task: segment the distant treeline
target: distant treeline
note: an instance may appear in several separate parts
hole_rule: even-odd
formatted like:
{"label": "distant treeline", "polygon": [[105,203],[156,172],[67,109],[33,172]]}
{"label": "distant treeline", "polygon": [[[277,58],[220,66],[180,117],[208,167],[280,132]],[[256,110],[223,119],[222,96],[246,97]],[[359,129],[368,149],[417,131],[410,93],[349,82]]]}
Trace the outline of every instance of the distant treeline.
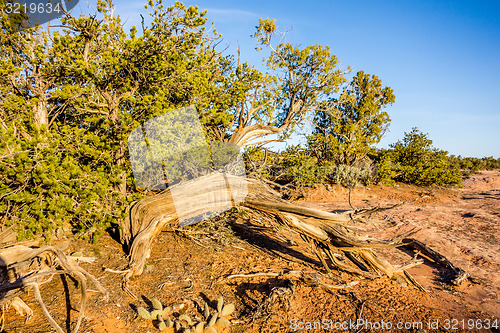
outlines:
{"label": "distant treeline", "polygon": [[449,158],[452,165],[456,168],[458,168],[463,171],[465,176],[469,176],[471,173],[475,173],[481,170],[489,170],[500,169],[500,158],[495,159],[493,156],[480,158],[472,157],[462,157],[461,155],[457,156],[451,155]]}
{"label": "distant treeline", "polygon": [[327,184],[339,184],[347,186],[378,184],[392,185],[398,182],[423,186],[436,185],[458,185],[472,173],[484,170],[500,169],[500,158],[486,157],[480,158],[449,155],[446,151],[433,147],[428,135],[415,128],[410,132],[405,134],[404,138],[396,143],[391,145],[389,149],[377,149],[373,148],[350,165],[343,163],[341,154],[335,153],[335,149],[331,149],[330,154],[323,154],[314,141],[308,139],[308,144],[291,146],[279,153],[272,152],[261,147],[255,147],[248,150],[246,155],[249,172],[270,180],[285,183],[291,183],[297,186],[308,186],[320,183]]}

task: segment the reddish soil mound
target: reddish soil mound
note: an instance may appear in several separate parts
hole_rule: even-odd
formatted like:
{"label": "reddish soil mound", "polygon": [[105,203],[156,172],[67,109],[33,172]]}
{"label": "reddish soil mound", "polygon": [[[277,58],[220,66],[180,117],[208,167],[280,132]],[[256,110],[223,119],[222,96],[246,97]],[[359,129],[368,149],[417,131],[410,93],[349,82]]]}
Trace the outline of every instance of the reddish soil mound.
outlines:
{"label": "reddish soil mound", "polygon": [[[154,298],[171,307],[196,319],[201,319],[203,304],[208,303],[213,309],[219,296],[223,295],[226,303],[235,303],[236,309],[229,332],[290,332],[303,327],[309,332],[340,331],[363,332],[378,331],[444,332],[456,326],[459,331],[468,331],[469,318],[476,320],[473,326],[500,318],[500,249],[499,216],[500,208],[500,171],[489,171],[473,176],[464,182],[463,188],[422,188],[405,185],[395,187],[375,186],[355,189],[352,194],[352,205],[356,207],[388,205],[403,201],[412,201],[424,193],[427,197],[413,203],[373,217],[374,225],[357,224],[361,232],[387,238],[416,226],[422,229],[414,237],[446,256],[453,263],[471,274],[472,279],[460,287],[452,287],[440,282],[440,269],[428,261],[410,271],[419,282],[429,290],[428,294],[412,288],[408,288],[388,279],[362,280],[355,286],[332,292],[286,276],[255,276],[226,278],[232,274],[245,274],[322,269],[314,255],[306,250],[302,241],[294,238],[295,245],[286,247],[288,232],[280,228],[266,230],[255,221],[249,226],[244,218],[228,223],[212,221],[190,228],[184,236],[173,232],[164,232],[156,240],[144,274],[131,280],[131,291],[140,298],[136,301],[120,290],[121,276],[104,270],[125,268],[127,261],[120,245],[109,236],[103,236],[97,245],[75,240],[70,251],[81,251],[84,256],[97,258],[93,263],[81,263],[82,267],[93,273],[110,292],[110,302],[104,302],[98,293],[89,291],[89,299],[81,332],[157,332],[152,322],[138,318],[135,310],[137,306],[148,306]],[[75,325],[80,294],[72,279],[56,277],[41,287],[42,296],[57,322],[67,330]],[[36,314],[27,323],[11,309],[5,312],[5,332],[47,332],[52,331],[31,294],[23,298]],[[317,187],[300,203],[330,211],[349,209],[346,189]],[[407,261],[414,255],[398,249],[380,251],[394,263]],[[340,272],[339,277],[348,282],[360,279]],[[358,319],[359,327],[346,326]]]}

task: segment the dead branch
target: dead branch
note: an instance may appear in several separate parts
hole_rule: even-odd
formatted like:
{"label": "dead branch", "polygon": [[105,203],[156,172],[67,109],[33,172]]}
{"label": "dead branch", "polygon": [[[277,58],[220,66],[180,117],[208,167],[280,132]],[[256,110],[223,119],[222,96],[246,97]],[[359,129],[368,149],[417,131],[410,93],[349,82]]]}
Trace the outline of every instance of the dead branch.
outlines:
{"label": "dead branch", "polygon": [[288,271],[289,270],[281,272],[261,272],[246,274],[235,274],[225,277],[224,282],[231,279],[242,278],[246,278],[244,279],[259,277],[272,277],[293,278],[298,280],[310,286],[319,286],[324,288],[330,291],[338,289],[343,289],[351,287],[357,285],[360,281],[354,281],[346,283],[344,282],[340,284],[334,285],[323,281],[329,278],[320,273],[312,271],[294,271],[296,270]]}
{"label": "dead branch", "polygon": [[[67,247],[67,243],[58,246],[49,246],[38,248],[33,248],[22,245],[17,245],[0,248],[0,266],[4,267],[7,272],[0,277],[0,293],[1,297],[0,304],[7,304],[18,297],[23,289],[30,288],[34,289],[34,295],[41,308],[43,313],[53,328],[58,332],[64,332],[61,328],[51,316],[44,303],[40,294],[39,285],[48,281],[41,281],[40,278],[49,276],[49,280],[52,276],[59,274],[67,274],[73,276],[79,283],[81,295],[80,308],[78,318],[73,332],[78,332],[79,328],[84,317],[84,313],[87,295],[87,281],[90,280],[107,299],[108,293],[97,280],[97,279],[82,268],[78,266],[74,260],[69,260],[67,256],[62,252],[61,248]],[[34,261],[37,260],[37,265],[33,268]],[[29,268],[30,272],[26,272]]]}
{"label": "dead branch", "polygon": [[457,286],[463,284],[469,278],[469,274],[462,269],[454,265],[445,257],[418,240],[412,238],[408,238],[403,240],[403,246],[411,249],[415,251],[418,251],[417,254],[426,258],[445,268],[448,272],[445,277],[448,281]]}
{"label": "dead branch", "polygon": [[[230,179],[231,191],[240,191],[244,188],[249,190],[245,200],[239,204],[242,208],[267,217],[271,217],[294,232],[300,234],[320,260],[328,273],[329,278],[335,280],[334,270],[342,270],[367,278],[385,275],[405,285],[412,285],[420,289],[426,290],[405,270],[423,262],[417,259],[402,265],[393,265],[375,253],[373,249],[385,247],[397,247],[405,244],[403,240],[418,231],[416,229],[388,240],[383,240],[358,234],[355,229],[348,226],[347,222],[382,211],[386,211],[407,203],[397,204],[389,207],[358,210],[341,214],[326,212],[290,203],[282,199],[279,194],[260,181],[228,175],[221,177],[215,173],[176,185],[176,192],[181,194],[177,200],[188,202],[198,202],[198,193],[208,194],[217,201],[219,188],[227,188],[227,183],[221,183],[225,180]],[[174,203],[168,189],[155,195],[141,200],[131,205],[127,219],[120,230],[121,241],[129,248],[129,266],[124,277],[123,286],[125,291],[130,277],[141,274],[146,260],[150,256],[152,240],[166,227],[177,230],[179,224]],[[188,212],[183,212],[184,215],[195,216],[211,210],[212,205],[204,205],[200,204]],[[337,259],[338,254],[344,255],[347,260],[341,261]],[[217,206],[221,202],[214,202],[213,207]]]}

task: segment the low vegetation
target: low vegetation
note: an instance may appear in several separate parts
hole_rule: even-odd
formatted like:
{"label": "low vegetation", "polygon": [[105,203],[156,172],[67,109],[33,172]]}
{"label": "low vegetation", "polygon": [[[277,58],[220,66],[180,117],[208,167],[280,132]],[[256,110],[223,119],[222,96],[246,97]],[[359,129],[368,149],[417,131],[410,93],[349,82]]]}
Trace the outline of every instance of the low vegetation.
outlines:
{"label": "low vegetation", "polygon": [[264,148],[256,148],[248,149],[246,153],[248,169],[254,174],[265,179],[283,184],[288,184],[296,188],[311,186],[315,184],[338,184],[347,186],[378,184],[393,185],[398,182],[422,186],[441,185],[460,185],[463,179],[480,170],[490,170],[500,168],[500,160],[492,157],[477,158],[456,156],[450,155],[445,151],[433,146],[428,134],[423,133],[414,127],[410,132],[404,134],[404,138],[391,145],[389,149],[377,149],[373,147],[358,155],[352,153],[353,163],[347,164],[341,162],[346,160],[341,147],[330,145],[331,149],[318,152],[318,141],[326,141],[318,139],[318,133],[311,135],[307,146],[293,145],[279,153],[274,153]]}
{"label": "low vegetation", "polygon": [[[334,276],[333,271],[342,271],[364,278],[374,278],[384,275],[402,284],[425,290],[406,270],[422,263],[416,256],[407,263],[396,266],[375,252],[378,247],[405,247],[422,252],[452,273],[448,282],[462,284],[468,275],[422,243],[408,237],[416,231],[411,230],[387,240],[367,237],[346,223],[353,221],[365,222],[373,214],[400,206],[378,207],[333,213],[301,206],[286,199],[302,188],[319,184],[340,184],[349,188],[359,185],[406,183],[420,185],[458,185],[468,173],[500,166],[500,159],[455,157],[434,146],[427,135],[414,128],[388,149],[374,149],[390,126],[390,116],[384,109],[396,101],[394,91],[377,76],[360,71],[352,75],[349,67],[343,69],[329,46],[315,45],[301,47],[275,40],[279,34],[275,20],[261,19],[253,36],[265,55],[266,68],[262,72],[237,57],[219,52],[220,34],[206,26],[206,13],[180,3],[165,8],[161,0],[150,0],[146,6],[152,23],[125,32],[119,16],[113,15],[113,0],[97,0],[96,14],[75,17],[66,12],[58,29],[23,26],[22,19],[12,21],[5,11],[7,0],[0,0],[0,194],[1,249],[4,258],[12,257],[12,249],[23,253],[19,260],[5,266],[12,270],[23,264],[27,275],[1,277],[0,289],[8,290],[0,305],[14,301],[23,288],[31,285],[46,317],[57,332],[64,332],[47,311],[38,291],[39,277],[66,274],[78,277],[82,294],[76,332],[84,317],[87,278],[104,294],[108,295],[97,280],[77,265],[77,261],[91,258],[69,259],[57,248],[49,246],[39,249],[17,244],[13,239],[36,239],[42,242],[76,236],[96,243],[103,231],[113,225],[127,254],[128,266],[122,270],[107,270],[122,275],[122,289],[138,301],[127,285],[131,278],[142,274],[156,237],[165,229],[179,231],[182,210],[174,205],[173,192],[177,190],[176,204],[186,203],[186,221],[209,217],[227,204],[220,191],[230,189],[231,213],[246,214],[256,220],[266,220],[300,236],[306,246],[292,251],[306,257],[313,251],[326,273],[313,273],[315,284],[331,291],[351,287],[357,284]],[[182,159],[201,168],[165,176],[165,157],[151,157],[159,166],[159,185],[168,184],[170,191],[142,188],[134,180],[129,151],[129,135],[136,129],[146,130],[144,124],[167,112],[184,112],[188,106],[196,106],[207,146],[223,146],[228,149],[203,155],[202,149],[184,150],[169,162],[180,166]],[[159,330],[225,332],[235,309],[233,304],[224,305],[221,297],[215,313],[206,303],[203,315],[174,312],[155,300],[150,308],[137,307],[137,315],[154,323]],[[292,138],[307,120],[314,124],[306,144],[291,146],[279,153],[264,147],[267,142]],[[233,167],[235,147],[245,149],[246,179],[226,172],[221,175],[217,166]],[[175,145],[184,146],[193,140],[184,129],[192,123],[179,122]],[[32,263],[40,261],[42,252],[54,253],[53,258],[45,258],[50,271],[41,266],[28,273]],[[304,272],[288,271],[290,275],[306,280]],[[214,200],[206,206],[198,204],[208,197]],[[146,149],[154,151],[141,133]],[[322,283],[317,276],[331,280]]]}
{"label": "low vegetation", "polygon": [[[250,175],[291,187],[311,186],[317,183],[350,185],[404,182],[420,185],[459,184],[463,176],[481,169],[499,168],[500,160],[456,157],[434,147],[426,135],[415,129],[386,151],[374,148],[390,125],[390,116],[384,109],[396,101],[394,91],[377,76],[360,71],[351,76],[349,67],[343,68],[328,46],[316,45],[300,47],[276,40],[279,33],[275,20],[260,20],[254,37],[265,56],[267,69],[263,72],[233,56],[220,53],[216,48],[221,36],[206,26],[205,13],[178,2],[167,8],[159,1],[146,4],[152,24],[124,32],[119,16],[112,15],[112,0],[98,0],[96,15],[62,16],[60,29],[22,27],[19,20],[10,20],[3,9],[0,16],[0,156],[0,222],[5,226],[13,226],[20,238],[49,240],[53,235],[71,233],[95,242],[104,229],[123,219],[127,204],[148,194],[134,183],[128,154],[127,137],[133,129],[147,121],[173,109],[195,104],[207,138],[245,148],[247,170]],[[273,152],[262,147],[268,140],[291,138],[307,118],[315,124],[304,146],[290,146],[282,152]],[[0,8],[5,8],[6,1],[0,0]]]}

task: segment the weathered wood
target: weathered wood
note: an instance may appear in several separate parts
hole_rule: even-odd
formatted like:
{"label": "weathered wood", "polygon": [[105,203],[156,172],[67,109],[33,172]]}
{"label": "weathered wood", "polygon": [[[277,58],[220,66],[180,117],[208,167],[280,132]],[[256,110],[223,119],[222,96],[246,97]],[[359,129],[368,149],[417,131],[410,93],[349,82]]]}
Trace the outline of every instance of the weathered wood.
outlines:
{"label": "weathered wood", "polygon": [[[412,285],[424,290],[410,275],[405,269],[421,263],[421,261],[414,260],[409,264],[394,266],[376,254],[373,249],[385,247],[396,247],[403,244],[402,239],[416,232],[416,229],[388,240],[383,240],[362,235],[346,224],[350,221],[383,210],[391,209],[400,205],[383,208],[367,209],[340,214],[326,212],[301,206],[283,200],[277,192],[258,180],[218,174],[214,173],[191,181],[175,185],[176,199],[186,203],[190,201],[195,202],[199,192],[214,198],[211,204],[190,205],[190,210],[181,213],[185,216],[195,216],[225,204],[217,197],[217,191],[229,181],[232,191],[234,183],[239,192],[244,186],[248,191],[246,197],[239,205],[256,212],[275,216],[277,221],[285,224],[292,230],[303,236],[316,250],[317,255],[328,271],[332,268],[343,270],[366,277],[373,277],[373,272],[378,275],[384,275],[397,280],[404,284]],[[130,277],[141,274],[146,260],[149,256],[154,238],[167,226],[177,228],[179,224],[174,203],[169,188],[155,195],[136,202],[131,206],[128,217],[121,229],[121,241],[129,248],[129,266],[125,273],[123,285],[125,289]],[[344,252],[352,265],[339,262],[332,253],[332,251]],[[324,259],[329,259],[331,267]]]}
{"label": "weathered wood", "polygon": [[462,269],[458,267],[453,264],[444,256],[429,247],[423,243],[415,239],[411,238],[403,239],[404,246],[418,252],[420,256],[422,256],[432,261],[446,269],[448,272],[446,279],[453,284],[458,286],[464,283],[468,279],[469,275]]}
{"label": "weathered wood", "polygon": [[[0,266],[2,266],[2,274],[0,274],[0,304],[4,304],[16,299],[20,295],[22,290],[30,286],[34,291],[35,298],[38,302],[45,316],[55,330],[59,333],[64,332],[61,328],[51,316],[42,300],[39,290],[40,278],[60,274],[69,274],[75,277],[79,282],[82,296],[80,304],[79,315],[73,332],[77,332],[84,317],[84,313],[86,301],[87,283],[89,280],[108,298],[108,293],[94,277],[68,258],[62,251],[69,243],[62,243],[57,246],[49,246],[38,248],[32,248],[22,245],[7,246],[0,249]],[[38,262],[35,266],[33,260],[39,258]]]}
{"label": "weathered wood", "polygon": [[297,214],[299,215],[311,217],[319,219],[328,220],[333,222],[344,223],[351,221],[351,217],[347,215],[331,213],[319,210],[293,204],[286,202],[274,201],[260,200],[250,197],[245,200],[245,204],[279,211]]}

